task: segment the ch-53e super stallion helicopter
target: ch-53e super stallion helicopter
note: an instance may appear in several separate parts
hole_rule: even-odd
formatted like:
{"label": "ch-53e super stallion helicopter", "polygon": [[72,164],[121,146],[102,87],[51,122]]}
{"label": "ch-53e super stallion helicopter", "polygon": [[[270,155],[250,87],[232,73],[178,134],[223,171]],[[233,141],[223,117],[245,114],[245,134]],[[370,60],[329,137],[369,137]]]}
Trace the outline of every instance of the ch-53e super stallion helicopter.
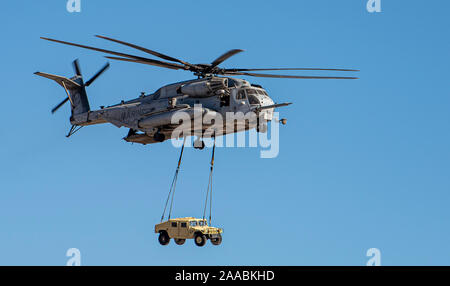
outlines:
{"label": "ch-53e super stallion helicopter", "polygon": [[[220,64],[232,56],[243,51],[239,49],[230,50],[208,64],[193,64],[140,46],[103,36],[96,37],[115,42],[155,56],[166,61],[157,60],[88,46],[42,37],[42,39],[55,42],[93,50],[113,55],[105,58],[116,60],[145,64],[177,70],[183,70],[193,72],[197,79],[169,84],[160,88],[152,94],[143,93],[137,98],[107,107],[102,107],[98,110],[91,110],[85,88],[91,84],[109,67],[109,62],[89,80],[84,83],[77,60],[73,63],[76,75],[70,78],[39,72],[34,74],[54,80],[65,89],[67,97],[51,111],[53,113],[69,100],[71,105],[71,114],[70,121],[72,125],[67,138],[84,126],[106,123],[111,123],[116,126],[129,128],[128,135],[123,139],[129,142],[147,144],[162,142],[170,138],[170,134],[179,125],[171,123],[172,116],[178,111],[185,111],[194,121],[194,104],[201,104],[201,117],[220,115],[224,118],[227,112],[241,112],[245,114],[250,111],[257,113],[257,123],[253,125],[245,124],[240,128],[226,128],[213,135],[218,136],[228,133],[233,133],[254,128],[263,133],[267,128],[267,123],[273,119],[273,110],[278,107],[289,105],[290,103],[275,104],[262,87],[242,79],[233,78],[237,76],[302,79],[356,79],[356,77],[336,77],[281,75],[253,73],[253,71],[265,71],[300,70],[352,72],[359,70],[347,69],[296,68],[220,68]],[[195,125],[189,125],[189,130],[182,134],[192,134],[200,132],[201,137],[206,136],[205,131],[209,126],[202,124],[201,130],[193,130]],[[195,144],[200,150],[205,146],[201,140],[200,145]],[[286,124],[286,119],[281,119],[282,124]]]}

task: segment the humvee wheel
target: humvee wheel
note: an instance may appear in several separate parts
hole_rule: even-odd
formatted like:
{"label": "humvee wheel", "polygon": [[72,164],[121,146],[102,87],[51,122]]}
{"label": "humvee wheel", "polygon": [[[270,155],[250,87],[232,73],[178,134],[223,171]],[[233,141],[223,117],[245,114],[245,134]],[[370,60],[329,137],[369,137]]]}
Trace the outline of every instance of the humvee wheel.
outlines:
{"label": "humvee wheel", "polygon": [[158,239],[160,244],[163,245],[168,245],[170,241],[170,238],[166,231],[161,231]]}
{"label": "humvee wheel", "polygon": [[185,243],[186,239],[174,239],[175,243],[178,245],[183,245]]}
{"label": "humvee wheel", "polygon": [[221,244],[222,240],[222,236],[219,234],[217,238],[215,238],[211,239],[211,243],[214,245],[216,245],[216,246]]}
{"label": "humvee wheel", "polygon": [[194,240],[196,245],[200,247],[204,246],[206,243],[206,239],[207,239],[205,235],[201,233],[197,233],[195,236]]}

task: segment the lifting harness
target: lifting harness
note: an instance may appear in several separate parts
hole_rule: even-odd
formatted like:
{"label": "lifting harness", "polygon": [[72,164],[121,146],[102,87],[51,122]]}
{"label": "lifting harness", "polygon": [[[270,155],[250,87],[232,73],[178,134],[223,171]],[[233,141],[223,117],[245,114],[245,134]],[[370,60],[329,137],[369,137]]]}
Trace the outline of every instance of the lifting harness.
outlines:
{"label": "lifting harness", "polygon": [[211,160],[210,165],[210,172],[209,177],[208,186],[206,194],[206,198],[205,203],[203,215],[203,220],[205,220],[206,211],[207,207],[208,199],[208,194],[209,196],[210,211],[209,216],[209,225],[211,225],[212,204],[212,193],[213,173],[214,164],[215,148],[215,134],[214,137],[214,143],[213,147]]}
{"label": "lifting harness", "polygon": [[[170,197],[171,197],[170,209],[169,212],[168,219],[170,219],[171,215],[172,208],[173,204],[173,200],[176,186],[177,179],[180,167],[186,139],[186,137],[184,137],[183,143],[179,158],[177,167],[169,192],[165,205],[163,213],[161,218],[161,222],[164,220],[165,214]],[[171,196],[172,194],[172,198]]]}
{"label": "lifting harness", "polygon": [[[183,143],[180,154],[177,167],[174,175],[165,205],[161,219],[161,223],[164,220],[165,214],[170,199],[170,206],[168,216],[168,220],[170,220],[173,206],[174,196],[175,191],[179,172],[185,144],[186,140],[186,137],[184,137]],[[209,214],[209,225],[211,225],[212,207],[212,193],[213,173],[215,153],[215,142],[216,144],[215,133],[214,136],[214,141],[211,160],[210,165],[210,171],[207,191],[206,193],[206,197],[203,214],[203,220],[205,219],[208,200],[209,198],[209,207],[210,205]]]}

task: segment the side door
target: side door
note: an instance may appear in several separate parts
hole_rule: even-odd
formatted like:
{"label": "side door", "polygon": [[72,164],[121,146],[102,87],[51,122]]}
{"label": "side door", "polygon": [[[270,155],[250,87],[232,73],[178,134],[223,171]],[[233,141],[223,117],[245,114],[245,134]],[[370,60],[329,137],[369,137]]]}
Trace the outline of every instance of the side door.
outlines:
{"label": "side door", "polygon": [[188,222],[180,222],[179,225],[179,237],[182,238],[188,238],[189,234],[188,229]]}
{"label": "side door", "polygon": [[179,235],[179,225],[180,223],[175,221],[171,221],[173,222],[170,222],[169,229],[169,237],[178,237]]}

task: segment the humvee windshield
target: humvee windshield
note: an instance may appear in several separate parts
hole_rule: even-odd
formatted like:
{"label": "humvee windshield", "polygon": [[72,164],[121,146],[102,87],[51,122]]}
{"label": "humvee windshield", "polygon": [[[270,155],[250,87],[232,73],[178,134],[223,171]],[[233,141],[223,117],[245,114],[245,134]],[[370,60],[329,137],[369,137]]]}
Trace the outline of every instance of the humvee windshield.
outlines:
{"label": "humvee windshield", "polygon": [[197,226],[205,226],[207,225],[206,221],[202,220],[198,220],[200,221],[191,221],[189,222],[190,226],[194,227]]}

